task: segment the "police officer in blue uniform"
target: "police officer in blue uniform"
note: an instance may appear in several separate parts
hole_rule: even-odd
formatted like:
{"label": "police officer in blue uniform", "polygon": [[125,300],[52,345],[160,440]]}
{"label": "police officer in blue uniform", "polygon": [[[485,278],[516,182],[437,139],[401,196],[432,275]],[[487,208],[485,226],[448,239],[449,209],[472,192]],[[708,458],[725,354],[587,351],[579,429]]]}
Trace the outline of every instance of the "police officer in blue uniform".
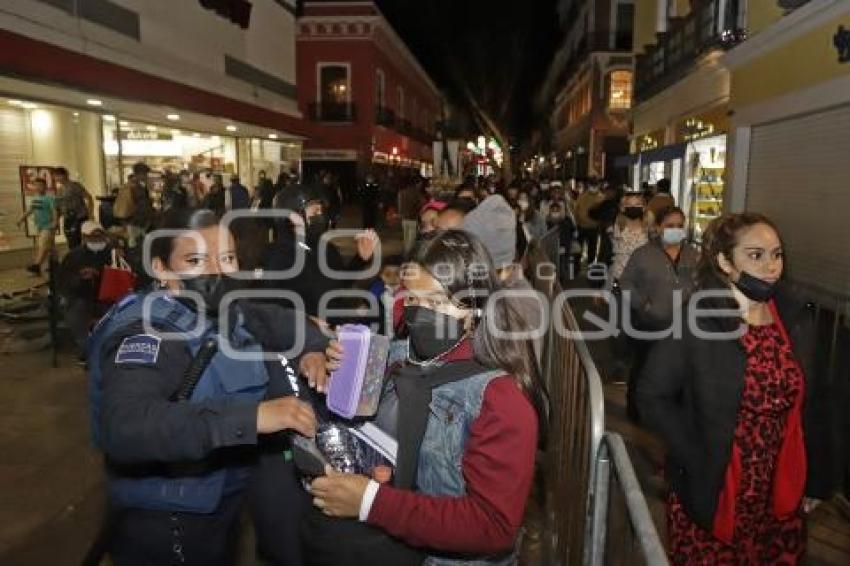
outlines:
{"label": "police officer in blue uniform", "polygon": [[[287,436],[295,432],[312,438],[317,423],[310,403],[300,399],[296,369],[321,391],[326,379],[323,350],[328,340],[297,313],[275,306],[247,301],[223,302],[235,279],[226,275],[238,270],[233,237],[210,210],[182,210],[168,216],[162,227],[169,229],[168,236],[151,235],[151,268],[160,290],[129,297],[114,307],[91,334],[89,357],[94,440],[104,452],[108,472],[111,509],[107,549],[115,565],[170,564],[226,565],[235,560],[239,514],[247,500],[251,504],[261,553],[273,564],[299,564],[298,524],[304,496],[289,457]],[[299,357],[291,362],[280,353],[290,351],[299,341],[303,344]]]}

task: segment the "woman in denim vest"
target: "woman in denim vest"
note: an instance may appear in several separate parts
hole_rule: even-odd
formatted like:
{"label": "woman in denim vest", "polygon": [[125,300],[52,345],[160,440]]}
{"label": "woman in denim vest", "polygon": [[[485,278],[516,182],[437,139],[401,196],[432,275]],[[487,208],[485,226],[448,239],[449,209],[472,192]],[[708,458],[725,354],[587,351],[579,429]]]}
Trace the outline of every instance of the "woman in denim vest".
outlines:
{"label": "woman in denim vest", "polygon": [[[333,473],[312,482],[313,504],[327,516],[357,519],[420,551],[404,563],[447,564],[515,564],[520,528],[532,483],[539,432],[545,432],[546,396],[529,339],[534,329],[523,310],[528,309],[529,289],[520,298],[503,292],[489,255],[479,240],[467,232],[448,229],[421,247],[414,261],[403,269],[405,289],[404,316],[409,332],[408,362],[390,374],[399,402],[397,428],[399,450],[393,480],[381,484],[364,476]],[[305,559],[311,563],[384,564],[391,559],[360,552],[356,544],[339,543],[351,550],[342,558],[331,549],[305,549]],[[329,368],[337,367],[344,354],[335,342],[328,347]]]}

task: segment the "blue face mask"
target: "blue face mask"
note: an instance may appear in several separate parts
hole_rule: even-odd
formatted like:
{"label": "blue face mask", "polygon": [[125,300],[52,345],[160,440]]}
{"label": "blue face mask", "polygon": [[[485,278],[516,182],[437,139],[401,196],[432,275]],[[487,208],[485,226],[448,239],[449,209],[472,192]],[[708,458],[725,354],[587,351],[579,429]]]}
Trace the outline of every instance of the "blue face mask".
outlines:
{"label": "blue face mask", "polygon": [[684,228],[665,228],[662,233],[662,242],[667,245],[677,245],[681,243],[686,237],[686,233]]}

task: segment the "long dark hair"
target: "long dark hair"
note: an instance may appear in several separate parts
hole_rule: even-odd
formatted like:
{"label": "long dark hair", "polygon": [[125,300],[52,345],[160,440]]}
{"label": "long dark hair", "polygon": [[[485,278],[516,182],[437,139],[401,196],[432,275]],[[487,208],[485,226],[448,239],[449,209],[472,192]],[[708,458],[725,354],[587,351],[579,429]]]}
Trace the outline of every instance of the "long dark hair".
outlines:
{"label": "long dark hair", "polygon": [[512,338],[491,332],[494,327],[504,333],[531,333],[536,329],[530,317],[523,312],[529,306],[512,295],[500,296],[492,308],[487,308],[488,300],[501,286],[489,254],[478,238],[467,232],[459,230],[440,231],[437,236],[421,248],[413,261],[440,282],[451,299],[460,306],[472,310],[475,321],[472,337],[473,350],[476,361],[488,367],[499,368],[511,374],[533,406],[538,416],[541,440],[545,438],[547,433],[548,397],[531,341]]}

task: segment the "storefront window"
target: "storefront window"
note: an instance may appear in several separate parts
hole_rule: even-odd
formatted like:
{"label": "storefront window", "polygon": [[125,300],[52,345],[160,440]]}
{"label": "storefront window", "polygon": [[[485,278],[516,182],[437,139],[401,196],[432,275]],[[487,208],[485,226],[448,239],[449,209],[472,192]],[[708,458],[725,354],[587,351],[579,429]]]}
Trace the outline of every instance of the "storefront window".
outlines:
{"label": "storefront window", "polygon": [[103,119],[103,139],[107,185],[111,188],[118,187],[127,181],[134,163],[143,161],[152,169],[152,196],[156,205],[161,189],[161,175],[169,171],[177,174],[181,170],[237,173],[236,139],[231,137],[206,134],[124,120]]}
{"label": "storefront window", "polygon": [[610,76],[610,89],[609,108],[613,110],[625,110],[631,108],[632,90],[632,72],[628,71],[613,71]]}
{"label": "storefront window", "polygon": [[723,206],[725,162],[726,158],[726,135],[721,135],[689,142],[686,157],[686,186],[690,189],[686,194],[685,210],[689,213],[689,223],[695,239],[700,240],[703,232],[710,222],[722,214]]}
{"label": "storefront window", "polygon": [[256,186],[260,171],[265,172],[266,177],[274,182],[281,173],[300,175],[301,171],[301,154],[302,144],[298,142],[284,142],[268,140],[243,138],[239,140],[239,155],[240,172],[243,183],[247,186]]}
{"label": "storefront window", "polygon": [[102,160],[100,149],[100,120],[98,114],[24,100],[12,99],[0,99],[0,205],[0,251],[30,248],[32,244],[25,232],[15,224],[23,211],[23,194],[21,175],[22,166],[46,179],[51,190],[53,185],[51,170],[62,165],[67,169],[72,180],[80,182],[95,196],[104,194]]}

